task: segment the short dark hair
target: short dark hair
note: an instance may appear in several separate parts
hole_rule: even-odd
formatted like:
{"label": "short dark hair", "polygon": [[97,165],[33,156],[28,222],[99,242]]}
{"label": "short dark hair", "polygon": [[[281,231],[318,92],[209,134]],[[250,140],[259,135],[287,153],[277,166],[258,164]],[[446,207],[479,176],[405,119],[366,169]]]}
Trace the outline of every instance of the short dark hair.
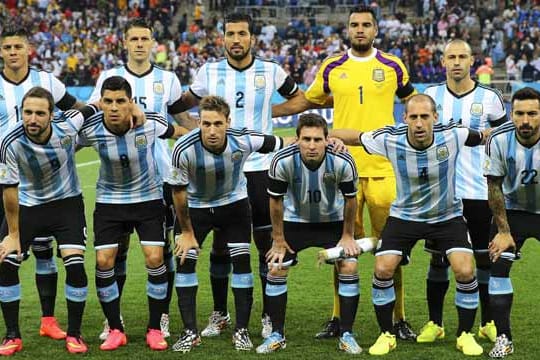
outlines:
{"label": "short dark hair", "polygon": [[436,104],[434,100],[431,96],[424,94],[419,93],[421,94],[416,94],[407,99],[407,100],[404,107],[405,114],[409,113],[408,112],[409,103],[412,101],[417,101],[421,99],[425,99],[424,100],[429,102],[431,107],[431,111],[435,113],[436,111]]}
{"label": "short dark hair", "polygon": [[378,27],[378,21],[375,12],[372,7],[364,5],[360,5],[362,6],[357,6],[351,9],[349,13],[349,19],[351,15],[355,13],[370,13],[372,17],[374,25],[377,27]]}
{"label": "short dark hair", "polygon": [[16,24],[7,24],[4,28],[0,36],[1,40],[7,37],[16,36],[18,36],[23,37],[27,39],[29,38],[29,34],[26,28]]}
{"label": "short dark hair", "polygon": [[538,100],[540,104],[540,92],[530,87],[525,87],[513,93],[511,100],[511,104],[513,105],[515,100]]}
{"label": "short dark hair", "polygon": [[127,97],[131,99],[132,95],[132,89],[128,81],[124,78],[120,76],[113,76],[106,79],[103,83],[100,92],[102,97],[106,89],[107,90],[116,91],[125,90]]}
{"label": "short dark hair", "polygon": [[328,135],[328,128],[326,120],[321,115],[314,113],[307,113],[309,114],[304,114],[300,116],[296,130],[296,136],[299,137],[303,127],[313,127],[322,128],[324,133],[325,139]]}
{"label": "short dark hair", "polygon": [[48,109],[50,114],[53,114],[55,104],[54,99],[51,93],[51,92],[44,88],[38,86],[34,87],[33,87],[24,94],[21,104],[21,105],[24,110],[24,104],[26,99],[29,98],[41,98],[47,100],[48,104]]}
{"label": "short dark hair", "polygon": [[224,24],[224,30],[228,23],[237,23],[246,22],[248,25],[248,27],[250,34],[253,34],[254,28],[252,17],[248,14],[245,14],[236,12],[234,13],[226,14]]}
{"label": "short dark hair", "polygon": [[227,102],[224,98],[217,96],[206,96],[201,99],[198,106],[199,108],[199,115],[203,111],[215,111],[224,115],[227,120],[230,114],[230,108]]}
{"label": "short dark hair", "polygon": [[142,28],[149,29],[152,34],[153,34],[153,30],[152,26],[143,18],[137,17],[136,18],[130,19],[127,23],[124,28],[124,36],[126,35],[128,31],[132,28]]}

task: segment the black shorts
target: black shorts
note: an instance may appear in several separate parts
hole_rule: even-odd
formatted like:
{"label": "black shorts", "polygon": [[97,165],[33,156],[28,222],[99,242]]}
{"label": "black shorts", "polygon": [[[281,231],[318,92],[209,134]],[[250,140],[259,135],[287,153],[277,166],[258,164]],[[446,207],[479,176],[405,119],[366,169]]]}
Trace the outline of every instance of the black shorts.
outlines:
{"label": "black shorts", "polygon": [[312,247],[317,247],[326,249],[335,247],[340,240],[343,232],[343,221],[320,223],[308,223],[290,222],[284,221],[284,234],[285,240],[295,253],[293,254],[287,252],[283,261],[286,266],[296,265],[298,261],[298,253],[304,249]]}
{"label": "black shorts", "polygon": [[[515,254],[518,259],[520,256],[520,250],[528,238],[535,238],[540,241],[540,228],[538,224],[540,221],[540,214],[537,214],[524,211],[512,210],[507,210],[507,219],[510,229],[511,234],[516,244]],[[490,230],[490,241],[494,238],[498,231],[495,223],[493,223]]]}
{"label": "black shorts", "polygon": [[[463,199],[463,215],[465,219],[473,249],[475,253],[487,253],[488,251],[490,227],[491,229],[492,214],[487,200],[471,200]],[[440,254],[435,244],[431,241],[426,240],[424,250],[431,253]]]}
{"label": "black shorts", "polygon": [[22,252],[27,252],[35,238],[46,238],[53,235],[56,239],[58,249],[76,249],[85,250],[86,246],[86,225],[83,200],[81,195],[77,196],[49,202],[45,204],[29,207],[20,205],[19,227]]}
{"label": "black shorts", "polygon": [[144,202],[131,204],[112,204],[96,203],[94,214],[94,225],[95,241],[94,248],[97,250],[108,248],[114,248],[118,247],[118,240],[126,236],[125,234],[130,233],[135,229],[143,246],[165,246],[165,231],[164,227],[165,213],[163,202],[161,199]]}
{"label": "black shorts", "polygon": [[244,199],[227,205],[211,208],[189,208],[191,221],[195,237],[201,247],[210,231],[214,230],[214,240],[224,244],[231,243],[250,243],[251,239],[251,215],[248,199]]}
{"label": "black shorts", "polygon": [[253,226],[253,231],[258,231],[271,230],[271,225],[269,205],[269,195],[267,191],[268,187],[268,171],[258,171],[254,172],[244,172],[247,179],[247,189],[249,202],[250,202]]}
{"label": "black shorts", "polygon": [[423,239],[432,243],[432,247],[439,253],[447,255],[455,251],[468,252],[472,253],[472,246],[470,242],[465,221],[461,216],[437,223],[428,223],[404,220],[390,216],[387,220],[381,236],[382,241],[376,251],[376,256],[391,254],[402,256],[402,264],[409,264],[411,251],[418,240]]}

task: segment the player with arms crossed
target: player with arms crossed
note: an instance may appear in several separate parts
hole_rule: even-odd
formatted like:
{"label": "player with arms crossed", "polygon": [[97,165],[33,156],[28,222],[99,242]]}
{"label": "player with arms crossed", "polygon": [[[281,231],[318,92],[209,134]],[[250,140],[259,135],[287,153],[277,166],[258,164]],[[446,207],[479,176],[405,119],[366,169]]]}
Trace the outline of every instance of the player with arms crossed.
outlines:
{"label": "player with arms crossed", "polygon": [[540,217],[540,189],[538,184],[537,175],[540,168],[540,147],[538,143],[540,136],[540,93],[532,88],[524,88],[517,91],[512,97],[511,121],[493,131],[486,144],[486,158],[484,169],[488,184],[488,201],[493,214],[494,221],[491,229],[489,251],[492,261],[489,285],[490,306],[497,330],[496,343],[488,355],[493,358],[503,358],[514,352],[510,323],[510,316],[513,298],[513,290],[510,273],[513,262],[516,258],[516,252],[520,250],[526,239],[532,237],[540,239],[538,224]]}
{"label": "player with arms crossed", "polygon": [[[332,56],[325,60],[318,72],[315,81],[308,89],[305,94],[273,107],[272,113],[274,117],[298,113],[311,108],[333,105],[334,112],[333,129],[349,128],[367,132],[394,123],[393,112],[395,95],[404,100],[416,92],[409,81],[407,70],[399,58],[374,48],[373,44],[378,32],[377,20],[371,7],[358,7],[350,11],[348,26],[348,35],[352,46],[346,53]],[[370,218],[372,236],[379,238],[389,212],[390,206],[395,197],[395,176],[389,161],[379,156],[370,156],[360,147],[353,147],[349,149],[356,163],[360,180],[357,194],[358,206],[355,227],[355,238],[365,237],[364,222],[364,206],[367,206]],[[402,284],[401,267],[396,270],[395,282],[397,294],[395,312],[395,331],[399,338],[415,340],[416,336],[405,319],[404,302],[404,293]],[[334,268],[334,307],[332,320],[327,323],[324,330],[317,334],[317,338],[335,337],[339,335],[339,301],[338,290],[339,286],[338,271]]]}
{"label": "player with arms crossed", "polygon": [[[469,44],[462,40],[453,40],[446,45],[443,53],[442,64],[446,69],[447,81],[427,88],[424,93],[432,97],[437,104],[438,120],[443,124],[455,122],[472,129],[480,131],[498,126],[507,121],[505,105],[498,91],[480,84],[470,78],[470,68],[474,61]],[[478,170],[484,162],[485,151],[483,146],[463,148],[459,155],[456,171],[456,195],[463,200],[463,212],[471,238],[474,253],[481,308],[481,325],[477,335],[481,338],[487,338],[494,342],[496,335],[496,329],[489,310],[489,297],[488,290],[490,262],[488,254],[489,230],[492,218],[488,203],[487,181]],[[427,280],[427,296],[429,311],[429,321],[423,328],[417,338],[417,342],[432,342],[445,336],[443,324],[443,307],[445,294],[449,286],[448,263],[446,258],[435,250],[436,244],[427,241],[425,247],[432,255]]]}
{"label": "player with arms crossed", "polygon": [[300,117],[296,131],[298,140],[296,144],[279,151],[275,156],[270,167],[269,174],[270,180],[269,187],[273,245],[267,256],[270,265],[267,282],[266,294],[274,331],[257,349],[257,353],[270,353],[285,347],[284,326],[287,301],[287,278],[289,267],[297,263],[297,254],[302,250],[313,246],[329,248],[341,245],[347,258],[338,260],[341,331],[339,342],[339,349],[352,354],[359,354],[362,350],[353,337],[352,329],[358,305],[359,295],[359,287],[356,256],[360,253],[353,236],[357,203],[356,198],[358,178],[354,161],[348,153],[336,153],[328,143],[328,130],[325,118],[315,114],[305,114]]}

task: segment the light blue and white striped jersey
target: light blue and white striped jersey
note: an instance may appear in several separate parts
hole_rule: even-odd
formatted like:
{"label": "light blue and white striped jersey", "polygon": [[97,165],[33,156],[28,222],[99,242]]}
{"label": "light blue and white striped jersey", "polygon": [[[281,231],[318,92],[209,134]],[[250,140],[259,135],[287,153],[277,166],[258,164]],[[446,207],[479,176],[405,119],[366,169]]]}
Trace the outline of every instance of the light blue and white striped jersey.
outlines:
{"label": "light blue and white striped jersey", "polygon": [[173,134],[174,130],[164,117],[157,113],[145,112],[147,120],[144,125],[129,130],[124,134],[120,136],[109,131],[104,123],[103,111],[88,120],[79,133],[78,142],[84,146],[93,146],[98,153],[101,161],[99,176],[96,186],[96,202],[108,204],[127,204],[138,203],[162,198],[162,180],[159,174],[155,160],[154,150],[155,142],[158,137],[169,137]]}
{"label": "light blue and white striped jersey", "polygon": [[354,161],[351,155],[347,153],[335,153],[331,147],[327,147],[325,156],[318,168],[313,170],[307,167],[302,160],[299,147],[295,144],[281,150],[277,152],[272,161],[269,171],[270,182],[268,192],[272,196],[284,196],[284,220],[289,222],[316,223],[343,221],[344,201],[344,196],[354,197],[357,192],[358,175]]}
{"label": "light blue and white striped jersey", "polygon": [[[507,120],[505,107],[501,94],[496,90],[477,83],[470,92],[460,95],[453,93],[445,82],[425,89],[424,93],[432,97],[437,105],[438,121],[445,125],[451,122],[455,122],[473,130],[482,131],[490,127],[498,126]],[[487,182],[479,170],[484,162],[485,154],[484,145],[475,147],[467,147],[461,150],[457,165],[456,192],[458,197],[464,199],[487,200]]]}
{"label": "light blue and white striped jersey", "polygon": [[487,176],[504,177],[502,188],[505,196],[506,209],[519,210],[540,214],[540,186],[538,177],[540,170],[540,144],[538,143],[531,147],[526,147],[520,144],[516,137],[516,128],[512,122],[508,122],[492,132],[486,143],[486,160],[484,166],[484,174]]}
{"label": "light blue and white striped jersey", "polygon": [[178,186],[187,186],[189,207],[196,208],[207,208],[223,206],[247,198],[246,178],[242,170],[243,165],[250,154],[254,152],[269,153],[277,150],[282,147],[283,142],[281,138],[270,135],[266,135],[245,129],[236,129],[228,128],[226,134],[226,146],[222,153],[218,154],[209,151],[203,146],[200,129],[196,129],[178,139],[173,149],[171,177],[167,183]]}
{"label": "light blue and white striped jersey", "polygon": [[55,104],[62,110],[68,110],[75,104],[76,99],[67,93],[65,85],[51,73],[45,71],[41,71],[30,67],[27,77],[19,83],[14,83],[7,79],[4,74],[0,71],[0,136],[6,133],[9,127],[22,119],[21,103],[25,93],[33,87],[38,86],[42,87],[52,93]]}
{"label": "light blue and white striped jersey", "polygon": [[[114,76],[120,76],[128,81],[132,89],[133,100],[145,111],[155,112],[160,114],[167,119],[169,114],[174,115],[178,113],[175,109],[175,103],[180,100],[182,93],[181,84],[175,73],[163,69],[154,65],[145,74],[137,75],[131,71],[125,66],[118,66],[102,72],[99,77],[93,92],[88,102],[91,103],[100,99],[100,94],[103,82],[108,78]],[[155,156],[162,179],[166,179],[169,175],[171,156],[171,151],[167,139],[158,139],[155,145]]]}
{"label": "light blue and white striped jersey", "polygon": [[394,170],[396,178],[397,196],[390,209],[390,216],[405,220],[435,223],[447,220],[462,215],[462,200],[456,196],[455,177],[457,157],[463,145],[475,146],[480,144],[482,138],[481,133],[452,123],[445,125],[438,123],[433,128],[434,141],[429,147],[423,150],[418,150],[411,146],[407,137],[408,126],[404,124],[397,127],[390,126],[362,134],[361,142],[368,153],[381,155],[387,157],[390,161]]}
{"label": "light blue and white striped jersey", "polygon": [[[215,95],[225,98],[231,109],[231,128],[245,128],[267,134],[272,134],[273,127],[272,116],[272,105],[271,98],[276,90],[283,96],[287,97],[295,93],[298,88],[296,84],[278,64],[272,61],[264,60],[254,57],[253,62],[247,68],[240,70],[230,65],[226,59],[217,62],[204,64],[199,70],[189,90],[198,98],[209,95]],[[268,170],[273,154],[265,154],[253,153],[245,164],[243,170],[248,172]]]}
{"label": "light blue and white striped jersey", "polygon": [[38,144],[27,138],[22,122],[17,123],[11,127],[0,143],[0,185],[19,184],[19,203],[24,206],[34,206],[44,204],[53,201],[80,195],[81,191],[75,165],[75,153],[76,137],[85,120],[85,116],[89,117],[97,111],[94,107],[85,107],[82,113],[76,110],[70,110],[59,115],[51,123],[52,132],[49,140],[44,144]]}

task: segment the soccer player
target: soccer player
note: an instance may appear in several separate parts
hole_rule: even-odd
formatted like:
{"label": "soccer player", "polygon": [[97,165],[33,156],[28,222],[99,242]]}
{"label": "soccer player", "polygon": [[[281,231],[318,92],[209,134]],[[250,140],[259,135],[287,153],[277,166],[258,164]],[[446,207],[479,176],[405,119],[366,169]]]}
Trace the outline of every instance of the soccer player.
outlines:
{"label": "soccer player", "polygon": [[[462,40],[453,40],[446,45],[443,53],[442,64],[446,69],[447,81],[427,88],[424,92],[436,101],[439,122],[446,124],[453,121],[475,130],[482,131],[487,128],[499,126],[507,120],[505,105],[499,92],[472,80],[470,76],[470,68],[474,61],[469,44]],[[490,262],[488,254],[489,231],[492,218],[487,199],[487,183],[482,173],[478,171],[484,162],[484,146],[477,147],[466,147],[461,151],[456,168],[456,195],[463,200],[463,212],[471,239],[476,265],[476,273],[479,289],[481,309],[481,325],[477,335],[481,338],[487,338],[494,343],[496,335],[496,329],[489,311],[489,297],[488,290]],[[429,322],[425,325],[417,338],[417,342],[432,342],[445,336],[442,318],[444,298],[449,285],[448,268],[449,264],[446,258],[432,249],[437,245],[427,241],[425,248],[432,253],[427,282],[427,296],[429,311]]]}
{"label": "soccer player", "polygon": [[[143,110],[157,112],[166,118],[169,114],[180,124],[190,129],[196,127],[195,123],[191,124],[187,115],[179,111],[180,100],[182,93],[181,85],[175,73],[163,69],[151,63],[150,59],[152,49],[155,44],[152,27],[142,18],[134,18],[127,22],[124,31],[124,46],[127,51],[127,64],[103,71],[98,78],[95,88],[88,102],[98,101],[100,97],[100,91],[103,81],[112,76],[122,76],[130,83],[133,93],[133,99]],[[174,223],[174,214],[170,186],[165,182],[163,186],[163,191],[166,208],[167,243],[165,247],[165,258],[169,286],[167,290],[167,305],[160,322],[162,332],[165,337],[169,337],[169,306],[174,280],[174,268],[172,252],[170,246],[170,237]],[[129,233],[120,240],[115,265],[115,270],[120,297],[121,297],[126,278],[127,268],[127,255],[129,248]],[[162,179],[168,178],[171,158],[171,151],[168,144],[168,140],[158,138],[154,147],[158,169]],[[107,321],[99,337],[101,340],[105,340],[110,330]]]}
{"label": "soccer player", "polygon": [[493,358],[503,358],[513,353],[514,349],[510,325],[510,318],[513,296],[513,289],[510,277],[510,271],[517,252],[521,249],[526,239],[532,237],[540,240],[540,232],[538,228],[540,209],[539,188],[537,176],[540,165],[539,161],[540,149],[538,142],[540,138],[540,93],[532,88],[524,88],[515,92],[511,100],[511,121],[494,130],[486,144],[486,158],[484,169],[488,184],[488,201],[493,214],[494,221],[491,229],[489,251],[492,261],[489,284],[490,307],[497,331],[496,343],[488,355]]}
{"label": "soccer player", "polygon": [[231,129],[230,108],[225,99],[215,96],[206,96],[199,102],[199,129],[194,130],[176,142],[173,151],[172,173],[170,182],[173,187],[173,198],[181,232],[175,244],[175,255],[179,256],[175,283],[180,311],[184,325],[184,330],[177,342],[173,346],[173,351],[188,352],[201,342],[197,327],[196,316],[196,296],[198,282],[195,270],[198,257],[198,250],[211,230],[214,230],[214,241],[224,242],[229,250],[233,271],[231,285],[235,297],[236,322],[233,337],[233,344],[237,350],[250,350],[253,346],[249,336],[248,325],[253,299],[253,276],[250,263],[251,215],[245,176],[242,170],[249,155],[254,152],[267,153],[275,151],[282,147],[284,139],[245,129]]}
{"label": "soccer player", "polygon": [[[4,66],[0,75],[0,134],[6,134],[9,127],[22,119],[22,112],[21,108],[23,95],[33,87],[40,86],[52,93],[55,106],[59,109],[65,111],[73,108],[78,109],[85,105],[67,92],[65,85],[50,73],[38,70],[29,66],[29,55],[31,51],[30,36],[24,28],[7,24],[0,36],[0,56],[3,60]],[[54,316],[58,277],[56,262],[53,255],[53,247],[52,238],[46,235],[36,238],[30,245],[32,251],[36,258],[36,269],[35,278],[41,305],[42,317],[39,331],[41,336],[46,336],[56,339],[65,339],[66,333],[59,326]],[[3,219],[3,207],[0,203],[0,218]]]}
{"label": "soccer player", "polygon": [[[189,90],[183,94],[182,100],[186,106],[181,110],[186,110],[196,105],[204,95],[214,95],[223,97],[232,108],[231,115],[231,128],[246,128],[266,134],[272,134],[271,98],[275,91],[287,99],[301,96],[302,92],[292,78],[275,62],[256,58],[251,52],[257,38],[253,34],[253,22],[249,15],[233,13],[226,16],[224,27],[224,44],[226,51],[226,58],[220,61],[203,65],[197,74]],[[264,298],[267,268],[265,255],[271,246],[271,224],[269,212],[269,201],[267,191],[267,172],[271,158],[270,154],[253,153],[246,162],[243,170],[247,178],[248,196],[251,208],[253,225],[253,237],[259,253],[259,273],[263,292],[262,327],[261,336],[266,337],[271,333],[271,323],[267,313],[267,305]],[[210,257],[210,277],[214,300],[214,310],[210,317],[208,326],[201,332],[201,336],[216,336],[231,322],[227,309],[228,279],[231,267],[226,244],[215,240]]]}
{"label": "soccer player", "polygon": [[455,177],[457,157],[462,147],[480,145],[484,135],[476,130],[460,127],[453,123],[447,125],[435,124],[438,118],[435,101],[427,95],[419,94],[410,98],[405,105],[404,120],[406,124],[398,127],[388,126],[375,131],[362,133],[356,131],[351,138],[362,144],[368,153],[382,155],[390,160],[397,176],[397,197],[390,210],[390,214],[381,236],[381,243],[376,252],[375,268],[372,287],[372,299],[381,333],[375,344],[370,347],[369,353],[373,355],[385,355],[396,348],[396,339],[393,333],[392,313],[395,302],[395,292],[392,276],[399,263],[408,263],[411,250],[419,239],[429,239],[437,245],[437,250],[446,255],[456,278],[456,293],[455,302],[458,314],[457,348],[467,355],[480,355],[483,351],[481,346],[477,344],[471,331],[478,305],[478,285],[474,274],[473,253],[468,237],[467,228],[462,216],[462,204],[455,194]]}
{"label": "soccer player", "polygon": [[152,112],[144,112],[147,119],[143,126],[131,129],[131,117],[133,101],[131,87],[127,80],[119,76],[111,76],[104,81],[101,90],[100,107],[103,111],[95,115],[84,125],[79,133],[79,143],[84,146],[93,146],[98,153],[101,161],[94,214],[94,225],[96,257],[96,269],[95,278],[98,297],[110,328],[107,338],[99,348],[103,350],[114,350],[126,344],[127,340],[120,318],[120,308],[119,293],[115,270],[115,261],[118,249],[118,240],[125,234],[135,229],[138,233],[145,259],[146,270],[148,274],[147,287],[148,302],[150,315],[146,337],[147,344],[153,350],[163,350],[167,348],[167,344],[160,329],[160,317],[165,311],[168,280],[163,251],[165,243],[164,235],[164,220],[165,212],[162,199],[162,184],[154,156],[154,146],[158,137],[164,138],[177,137],[186,129],[169,124],[163,116]]}
{"label": "soccer player", "polygon": [[[394,124],[393,113],[395,95],[404,100],[416,92],[409,81],[407,70],[399,58],[381,51],[372,46],[378,32],[378,27],[375,15],[370,7],[359,7],[351,10],[348,25],[348,31],[351,47],[347,52],[330,57],[324,61],[314,81],[305,94],[273,107],[272,115],[276,117],[298,113],[310,108],[327,106],[333,102],[334,114],[333,129],[349,128],[364,131],[374,130],[383,126]],[[358,208],[355,226],[355,238],[365,237],[363,222],[364,204],[368,208],[370,219],[372,236],[379,238],[389,212],[390,206],[395,197],[395,176],[389,161],[379,156],[369,156],[360,146],[349,149],[356,163],[360,180],[357,196]],[[394,317],[396,321],[394,330],[399,338],[414,340],[416,336],[405,319],[401,268],[397,269],[395,279],[397,298]],[[339,305],[337,269],[334,269],[334,304],[333,319],[326,324],[325,329],[316,335],[317,338],[325,338],[339,335]]]}
{"label": "soccer player", "polygon": [[87,278],[84,267],[84,254],[86,238],[86,226],[83,200],[75,165],[75,152],[76,136],[86,119],[98,111],[95,107],[88,106],[79,111],[74,110],[65,112],[53,121],[54,97],[49,91],[40,87],[33,87],[25,94],[21,103],[22,121],[6,132],[0,145],[0,183],[4,188],[3,196],[9,233],[1,245],[0,257],[3,261],[0,266],[0,302],[6,326],[6,336],[0,347],[0,355],[11,355],[23,349],[19,325],[19,306],[21,295],[18,271],[21,263],[20,258],[10,252],[17,249],[19,254],[27,251],[34,238],[51,235],[55,237],[65,266],[66,276],[65,293],[68,312],[68,323],[66,347],[70,353],[84,353],[89,350],[81,336],[81,323],[87,295]]}
{"label": "soccer player", "polygon": [[324,118],[316,114],[305,114],[300,117],[296,132],[298,140],[296,144],[279,151],[272,160],[269,172],[269,187],[273,245],[267,256],[270,265],[267,282],[266,293],[273,329],[272,334],[256,349],[258,353],[270,353],[285,347],[284,326],[287,301],[287,279],[289,267],[297,263],[297,255],[301,250],[314,246],[328,248],[342,245],[347,259],[338,260],[341,331],[339,342],[339,348],[347,353],[358,354],[362,351],[352,334],[352,328],[359,300],[359,282],[356,256],[360,253],[353,236],[357,203],[356,198],[358,178],[355,164],[349,153],[336,153],[328,144],[328,129]]}

